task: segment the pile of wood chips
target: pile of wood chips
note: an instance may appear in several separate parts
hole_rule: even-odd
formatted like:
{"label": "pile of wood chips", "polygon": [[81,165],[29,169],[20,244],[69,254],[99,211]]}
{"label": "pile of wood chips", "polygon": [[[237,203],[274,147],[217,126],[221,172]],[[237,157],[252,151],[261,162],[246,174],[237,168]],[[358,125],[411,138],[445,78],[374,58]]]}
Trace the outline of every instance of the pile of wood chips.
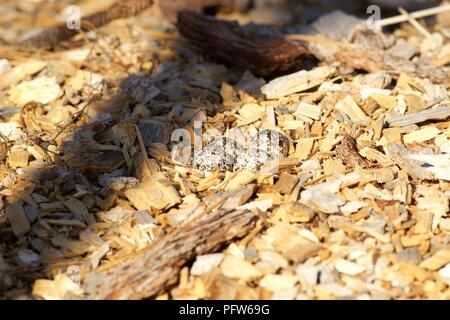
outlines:
{"label": "pile of wood chips", "polygon": [[[436,25],[420,28],[406,21],[389,34],[353,26],[350,33],[346,29],[354,18],[340,12],[329,13],[311,26],[310,38],[305,45],[318,61],[314,67],[274,78],[260,78],[253,73],[206,59],[197,46],[177,33],[176,27],[166,20],[155,6],[136,17],[115,21],[93,32],[84,33],[52,52],[5,46],[0,47],[0,296],[9,299],[29,298],[46,299],[88,298],[229,299],[450,299],[450,99],[449,95],[450,25],[444,14],[438,15]],[[202,121],[202,130],[215,129],[224,134],[237,127],[248,140],[264,129],[277,131],[288,139],[287,156],[280,159],[278,172],[272,174],[210,166],[208,172],[173,161],[171,134],[176,129],[185,129],[194,134],[194,121]],[[22,34],[31,12],[41,12],[36,20],[51,24],[68,2],[0,2],[0,35],[6,43]],[[95,12],[98,1],[82,1],[87,12]]]}

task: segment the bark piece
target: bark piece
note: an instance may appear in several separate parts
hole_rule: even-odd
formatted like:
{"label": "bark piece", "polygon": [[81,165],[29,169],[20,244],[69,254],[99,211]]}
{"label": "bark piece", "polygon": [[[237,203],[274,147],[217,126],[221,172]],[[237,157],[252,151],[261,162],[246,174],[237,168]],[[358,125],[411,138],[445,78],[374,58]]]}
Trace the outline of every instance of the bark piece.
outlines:
{"label": "bark piece", "polygon": [[283,222],[292,223],[305,223],[310,221],[315,215],[315,211],[307,206],[300,203],[296,201],[292,201],[279,206],[275,211],[275,215],[279,217]]}
{"label": "bark piece", "polygon": [[84,284],[89,299],[140,299],[154,296],[165,291],[177,283],[180,269],[196,256],[212,252],[237,239],[244,237],[255,227],[258,217],[254,212],[242,210],[221,211],[211,215],[199,222],[193,222],[164,237],[138,255],[125,262],[110,269],[89,274]]}
{"label": "bark piece", "polygon": [[336,153],[338,157],[342,159],[343,162],[353,168],[360,166],[364,168],[369,166],[369,162],[361,156],[358,152],[355,140],[350,136],[346,134],[339,145],[336,148]]}
{"label": "bark piece", "polygon": [[296,45],[281,37],[277,36],[257,36],[248,34],[235,22],[217,20],[203,15],[188,11],[182,11],[178,13],[178,19],[177,26],[180,33],[187,38],[200,46],[207,55],[222,62],[241,68],[246,69],[259,76],[268,77],[281,74],[300,69],[305,66],[306,60],[311,57],[308,50],[302,46]]}
{"label": "bark piece", "polygon": [[222,7],[226,9],[242,11],[246,9],[250,4],[250,0],[188,0],[190,1],[182,0],[174,0],[170,1],[164,0],[159,0],[159,6],[164,15],[172,22],[176,21],[177,13],[182,10],[188,10],[196,12],[200,12],[205,9],[210,8],[215,8]]}
{"label": "bark piece", "polygon": [[[122,18],[126,18],[137,15],[149,7],[153,4],[153,0],[119,0],[107,9],[95,13],[87,16],[81,19],[81,29],[85,31],[100,27],[114,20]],[[79,32],[79,30],[73,29],[69,29],[66,24],[50,27],[35,35],[20,42],[19,45],[30,47],[50,47],[55,45],[61,41],[68,40]]]}

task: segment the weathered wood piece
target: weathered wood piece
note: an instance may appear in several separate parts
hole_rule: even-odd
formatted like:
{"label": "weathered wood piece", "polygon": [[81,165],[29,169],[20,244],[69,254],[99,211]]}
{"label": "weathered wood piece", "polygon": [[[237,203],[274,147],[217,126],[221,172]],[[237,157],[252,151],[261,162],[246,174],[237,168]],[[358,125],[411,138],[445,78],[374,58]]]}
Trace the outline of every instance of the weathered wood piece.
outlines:
{"label": "weathered wood piece", "polygon": [[246,236],[256,225],[258,217],[253,211],[237,210],[235,211],[222,211],[212,214],[203,220],[186,225],[161,239],[140,254],[123,263],[108,270],[89,274],[84,283],[85,290],[88,294],[87,299],[140,299],[154,296],[165,291],[178,282],[180,268],[196,256],[216,251],[232,241]]}
{"label": "weathered wood piece", "polygon": [[178,15],[177,27],[181,34],[201,47],[207,55],[224,63],[248,70],[259,76],[268,77],[282,74],[301,69],[305,66],[306,61],[312,57],[307,49],[301,46],[292,43],[282,37],[276,36],[271,36],[249,35],[235,22],[217,20],[197,13],[186,11],[181,11]]}
{"label": "weathered wood piece", "polygon": [[336,153],[338,157],[342,159],[343,162],[353,168],[360,166],[364,168],[369,166],[371,164],[367,160],[360,155],[357,148],[355,140],[349,135],[345,134],[343,139],[340,144],[336,148]]}
{"label": "weathered wood piece", "polygon": [[387,119],[387,121],[390,127],[397,127],[420,123],[430,120],[444,120],[450,116],[450,106],[446,105],[441,106],[421,111],[398,116]]}
{"label": "weathered wood piece", "polygon": [[[92,14],[81,19],[81,30],[88,31],[89,30],[100,27],[114,20],[122,18],[126,18],[137,15],[149,7],[153,4],[153,0],[119,0],[107,9]],[[69,29],[66,24],[63,24],[58,26],[50,27],[37,34],[18,43],[20,46],[35,47],[51,47],[61,41],[67,40],[77,34],[80,30],[73,29]]]}
{"label": "weathered wood piece", "polygon": [[434,254],[434,255],[423,261],[420,265],[422,267],[431,270],[436,270],[447,264],[450,260],[450,250],[446,249],[442,249],[438,251]]}
{"label": "weathered wood piece", "polygon": [[295,186],[298,180],[299,179],[295,176],[287,173],[282,173],[280,176],[279,180],[277,182],[274,187],[276,191],[280,192],[282,194],[286,194],[290,193]]}

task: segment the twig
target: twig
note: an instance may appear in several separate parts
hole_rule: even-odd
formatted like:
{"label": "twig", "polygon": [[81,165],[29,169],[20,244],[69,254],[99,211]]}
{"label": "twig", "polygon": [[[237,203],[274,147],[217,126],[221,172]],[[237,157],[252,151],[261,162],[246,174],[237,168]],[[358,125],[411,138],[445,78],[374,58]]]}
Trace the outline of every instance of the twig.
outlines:
{"label": "twig", "polygon": [[306,48],[300,45],[292,43],[285,38],[280,36],[269,36],[249,35],[235,22],[219,20],[208,17],[204,15],[188,11],[181,11],[178,15],[177,27],[181,34],[198,45],[209,56],[224,63],[248,70],[259,76],[270,77],[279,75],[305,68],[311,60],[312,56]]}
{"label": "twig", "polygon": [[431,38],[432,36],[428,31],[403,8],[399,6],[398,10],[401,14],[407,18],[410,24],[414,27],[423,35],[428,38]]}
{"label": "twig", "polygon": [[[448,11],[450,11],[450,4],[447,4],[443,5],[432,8],[421,10],[411,13],[410,14],[411,17],[416,19],[421,18],[422,18],[434,15]],[[407,17],[403,15],[399,15],[397,16],[391,17],[380,20],[377,24],[381,27],[383,27],[400,23],[407,21],[409,21]]]}

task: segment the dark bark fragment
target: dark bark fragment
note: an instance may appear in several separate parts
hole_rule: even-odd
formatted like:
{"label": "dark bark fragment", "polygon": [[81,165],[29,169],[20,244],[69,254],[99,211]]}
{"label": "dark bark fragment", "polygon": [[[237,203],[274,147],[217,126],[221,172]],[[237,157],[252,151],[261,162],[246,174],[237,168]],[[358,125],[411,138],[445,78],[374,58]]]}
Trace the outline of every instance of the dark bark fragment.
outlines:
{"label": "dark bark fragment", "polygon": [[196,256],[216,251],[235,240],[244,237],[254,229],[258,220],[258,215],[251,211],[245,210],[236,210],[232,211],[222,211],[211,214],[201,221],[193,221],[158,240],[151,246],[128,260],[123,262],[104,271],[99,271],[89,274],[84,285],[88,294],[88,299],[141,299],[155,296],[168,290],[177,283],[179,274],[182,267]]}
{"label": "dark bark fragment", "polygon": [[181,34],[201,47],[206,55],[224,63],[248,70],[257,75],[265,77],[271,77],[302,69],[310,65],[312,57],[307,49],[299,45],[293,43],[280,36],[264,36],[248,34],[235,22],[218,20],[204,15],[188,11],[179,11],[178,16],[177,28]]}

